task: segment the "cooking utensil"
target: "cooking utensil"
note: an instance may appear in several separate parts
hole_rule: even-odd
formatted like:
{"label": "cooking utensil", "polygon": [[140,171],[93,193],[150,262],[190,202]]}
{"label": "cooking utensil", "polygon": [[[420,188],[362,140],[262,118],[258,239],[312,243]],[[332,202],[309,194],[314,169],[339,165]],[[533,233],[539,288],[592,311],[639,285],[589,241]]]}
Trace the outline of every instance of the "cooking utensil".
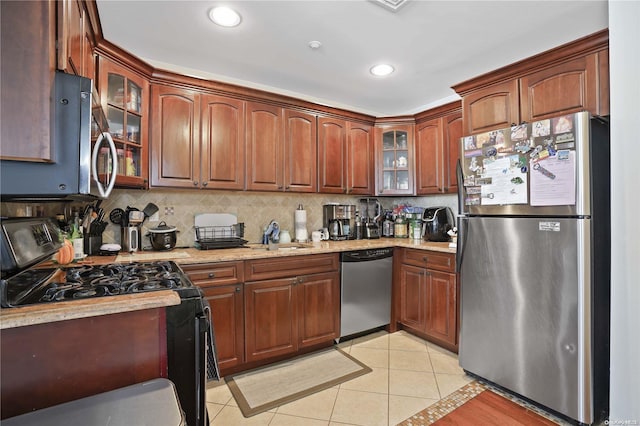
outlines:
{"label": "cooking utensil", "polygon": [[124,210],[120,208],[116,208],[111,211],[109,217],[110,221],[114,224],[118,225],[122,225],[123,215],[124,217],[125,212]]}
{"label": "cooking utensil", "polygon": [[150,217],[154,214],[158,212],[159,210],[158,206],[152,203],[148,203],[143,210],[144,216],[145,216],[143,221]]}

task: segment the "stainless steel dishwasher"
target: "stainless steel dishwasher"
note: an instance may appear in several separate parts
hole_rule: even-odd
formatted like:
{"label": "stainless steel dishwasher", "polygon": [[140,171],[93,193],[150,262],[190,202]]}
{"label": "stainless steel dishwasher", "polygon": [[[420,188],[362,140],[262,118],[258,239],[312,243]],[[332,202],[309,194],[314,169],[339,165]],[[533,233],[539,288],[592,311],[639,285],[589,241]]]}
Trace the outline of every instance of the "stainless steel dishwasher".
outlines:
{"label": "stainless steel dishwasher", "polygon": [[386,325],[390,323],[391,308],[393,248],[383,248],[346,252],[341,254],[341,325],[340,338],[348,336]]}

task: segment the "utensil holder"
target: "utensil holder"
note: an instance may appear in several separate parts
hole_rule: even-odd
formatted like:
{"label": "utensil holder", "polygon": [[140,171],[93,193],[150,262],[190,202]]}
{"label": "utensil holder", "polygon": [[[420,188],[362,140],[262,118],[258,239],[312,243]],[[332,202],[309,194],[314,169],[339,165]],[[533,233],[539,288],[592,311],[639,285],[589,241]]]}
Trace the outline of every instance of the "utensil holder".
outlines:
{"label": "utensil holder", "polygon": [[84,253],[88,255],[98,255],[103,241],[102,235],[84,235]]}

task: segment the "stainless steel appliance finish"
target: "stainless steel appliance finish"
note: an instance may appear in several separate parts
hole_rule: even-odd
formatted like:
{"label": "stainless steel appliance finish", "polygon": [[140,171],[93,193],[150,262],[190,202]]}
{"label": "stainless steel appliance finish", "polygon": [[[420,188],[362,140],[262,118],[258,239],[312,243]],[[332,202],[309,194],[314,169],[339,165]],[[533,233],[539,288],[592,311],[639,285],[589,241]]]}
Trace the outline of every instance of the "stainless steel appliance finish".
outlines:
{"label": "stainless steel appliance finish", "polygon": [[393,248],[388,248],[346,252],[341,254],[341,324],[340,337],[349,336],[389,324],[391,313],[392,265]]}
{"label": "stainless steel appliance finish", "polygon": [[355,205],[333,204],[325,204],[323,207],[323,226],[328,229],[330,240],[346,240],[355,238],[355,227],[356,209]]}
{"label": "stainless steel appliance finish", "polygon": [[[462,138],[459,195],[461,214],[458,221],[457,259],[461,282],[461,320],[459,362],[466,371],[543,406],[572,421],[586,424],[599,423],[607,419],[609,407],[610,217],[609,186],[609,133],[607,120],[589,118],[588,113],[578,113],[511,128],[485,135]],[[487,139],[483,145],[475,145],[480,139]]]}
{"label": "stainless steel appliance finish", "polygon": [[432,207],[425,209],[422,219],[422,237],[426,240],[430,241],[443,242],[450,241],[450,236],[446,233],[455,226],[455,221],[453,213],[449,207]]}
{"label": "stainless steel appliance finish", "polygon": [[[0,194],[3,200],[56,200],[60,199],[81,200],[95,199],[96,195],[92,194],[91,175],[96,166],[98,154],[101,150],[98,141],[92,151],[91,131],[92,121],[92,81],[86,78],[56,71],[54,91],[51,104],[54,130],[51,142],[54,150],[54,162],[46,163],[2,160],[0,166]],[[109,133],[103,132],[99,136],[100,143],[108,140],[110,153],[107,162],[112,160],[112,173],[106,176],[107,180],[99,182],[95,178],[94,186],[99,192],[100,198],[106,198],[113,187],[117,170],[117,158],[116,149]]]}
{"label": "stainless steel appliance finish", "polygon": [[366,239],[376,239],[380,238],[382,232],[383,212],[381,204],[377,198],[363,198],[359,200],[359,209],[360,217],[363,223],[364,231],[363,237]]}

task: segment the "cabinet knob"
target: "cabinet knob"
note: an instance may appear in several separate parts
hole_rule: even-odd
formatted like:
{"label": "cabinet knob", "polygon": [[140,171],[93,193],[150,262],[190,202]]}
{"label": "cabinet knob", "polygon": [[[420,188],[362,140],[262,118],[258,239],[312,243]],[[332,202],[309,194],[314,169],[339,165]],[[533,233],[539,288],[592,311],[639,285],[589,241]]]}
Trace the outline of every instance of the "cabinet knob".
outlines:
{"label": "cabinet knob", "polygon": [[305,279],[303,277],[299,277],[298,279],[298,283],[300,284],[304,283]]}
{"label": "cabinet knob", "polygon": [[276,188],[280,190],[284,188],[282,187],[284,186],[280,185]]}
{"label": "cabinet knob", "polygon": [[298,278],[293,278],[292,281],[292,285],[297,285],[298,283]]}
{"label": "cabinet knob", "polygon": [[204,181],[202,185],[205,187],[208,185],[208,182],[205,181],[205,183]]}
{"label": "cabinet knob", "polygon": [[424,256],[426,257],[423,257],[423,261],[426,262],[428,262],[428,257]]}
{"label": "cabinet knob", "polygon": [[209,278],[213,278],[215,277],[215,273],[214,272],[210,272],[208,275]]}
{"label": "cabinet knob", "polygon": [[285,185],[285,190],[289,190],[290,188],[291,187],[287,185],[286,187]]}
{"label": "cabinet knob", "polygon": [[199,182],[197,181],[195,181],[193,182],[194,186],[198,186]]}
{"label": "cabinet knob", "polygon": [[235,288],[236,293],[237,292],[240,292],[241,290],[241,289],[239,286]]}

